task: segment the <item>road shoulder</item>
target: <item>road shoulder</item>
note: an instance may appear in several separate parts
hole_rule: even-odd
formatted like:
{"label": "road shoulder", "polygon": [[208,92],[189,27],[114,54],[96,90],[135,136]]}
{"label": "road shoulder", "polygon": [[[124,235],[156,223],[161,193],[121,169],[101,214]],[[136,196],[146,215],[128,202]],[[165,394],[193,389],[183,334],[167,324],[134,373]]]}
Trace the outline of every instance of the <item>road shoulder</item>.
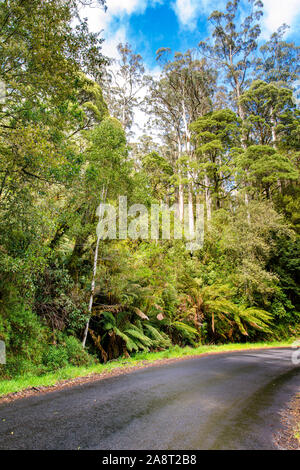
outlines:
{"label": "road shoulder", "polygon": [[[69,388],[99,381],[114,377],[132,373],[138,370],[161,366],[167,364],[210,356],[210,355],[231,354],[250,351],[260,351],[274,349],[274,346],[259,347],[248,347],[244,349],[231,349],[219,351],[214,350],[206,353],[187,355],[185,356],[160,359],[153,361],[142,360],[134,364],[130,364],[126,365],[126,361],[119,367],[98,373],[94,373],[69,379],[61,380],[52,385],[40,386],[34,386],[23,389],[19,391],[0,396],[0,405],[21,399],[41,394],[49,393]],[[283,346],[275,346],[276,349],[282,348],[286,349],[290,346],[285,345]]]}
{"label": "road shoulder", "polygon": [[281,413],[282,430],[277,434],[275,438],[275,442],[278,448],[282,450],[300,450],[300,392],[291,400],[286,409]]}

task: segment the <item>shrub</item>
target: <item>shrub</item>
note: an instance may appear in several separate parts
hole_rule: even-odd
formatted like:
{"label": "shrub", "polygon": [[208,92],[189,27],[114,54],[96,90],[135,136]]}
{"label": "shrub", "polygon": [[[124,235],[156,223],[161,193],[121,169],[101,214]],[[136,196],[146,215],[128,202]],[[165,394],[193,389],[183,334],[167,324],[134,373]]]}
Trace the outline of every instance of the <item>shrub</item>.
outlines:
{"label": "shrub", "polygon": [[40,367],[49,334],[49,330],[42,324],[40,320],[29,308],[22,304],[13,303],[0,319],[0,339],[5,341],[7,354],[7,365],[2,369],[2,375],[7,376],[23,375],[29,373]]}
{"label": "shrub", "polygon": [[90,365],[93,361],[92,357],[84,350],[79,340],[72,336],[66,336],[62,334],[59,334],[58,337],[59,344],[55,345],[49,345],[43,356],[43,364],[47,371],[54,371],[69,365],[77,366]]}
{"label": "shrub", "polygon": [[93,361],[92,357],[84,350],[80,341],[76,338],[72,336],[69,336],[65,338],[65,348],[68,358],[68,362],[73,365],[76,366],[88,365],[92,363]]}
{"label": "shrub", "polygon": [[47,371],[54,371],[67,366],[68,364],[68,355],[66,349],[61,345],[50,345],[45,352],[43,358],[43,363]]}

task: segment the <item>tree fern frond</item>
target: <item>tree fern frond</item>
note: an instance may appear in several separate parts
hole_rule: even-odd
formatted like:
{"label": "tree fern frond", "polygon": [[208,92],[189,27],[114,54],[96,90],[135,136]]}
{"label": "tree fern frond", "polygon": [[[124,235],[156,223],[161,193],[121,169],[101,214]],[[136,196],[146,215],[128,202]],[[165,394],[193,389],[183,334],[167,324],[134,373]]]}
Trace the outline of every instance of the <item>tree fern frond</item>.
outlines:
{"label": "tree fern frond", "polygon": [[137,339],[144,344],[151,347],[152,343],[151,339],[138,330],[133,328],[129,328],[131,329],[126,329],[125,332],[126,334],[131,336],[132,337]]}

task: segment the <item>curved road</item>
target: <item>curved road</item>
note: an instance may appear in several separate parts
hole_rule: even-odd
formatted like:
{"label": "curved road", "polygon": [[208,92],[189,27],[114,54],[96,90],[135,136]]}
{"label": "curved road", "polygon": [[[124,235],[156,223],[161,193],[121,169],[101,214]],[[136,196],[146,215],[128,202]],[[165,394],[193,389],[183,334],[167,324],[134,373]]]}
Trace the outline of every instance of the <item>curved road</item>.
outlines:
{"label": "curved road", "polygon": [[280,427],[280,411],[300,388],[300,368],[291,362],[292,349],[271,349],[204,356],[146,369],[63,390],[35,396],[0,405],[0,449],[72,449],[139,450],[251,449],[274,449],[272,436]]}

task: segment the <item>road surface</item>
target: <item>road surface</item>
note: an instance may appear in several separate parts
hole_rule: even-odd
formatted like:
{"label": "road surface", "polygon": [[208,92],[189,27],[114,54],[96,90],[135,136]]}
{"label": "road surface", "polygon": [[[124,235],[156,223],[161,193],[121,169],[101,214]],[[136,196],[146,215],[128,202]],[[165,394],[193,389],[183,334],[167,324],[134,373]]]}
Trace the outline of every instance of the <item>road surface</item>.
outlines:
{"label": "road surface", "polygon": [[200,357],[140,370],[127,374],[46,394],[42,394],[0,405],[0,449],[72,449],[139,450],[252,449],[274,449],[272,434],[280,429],[280,411],[300,389],[300,368],[291,362],[291,348],[228,353]]}

